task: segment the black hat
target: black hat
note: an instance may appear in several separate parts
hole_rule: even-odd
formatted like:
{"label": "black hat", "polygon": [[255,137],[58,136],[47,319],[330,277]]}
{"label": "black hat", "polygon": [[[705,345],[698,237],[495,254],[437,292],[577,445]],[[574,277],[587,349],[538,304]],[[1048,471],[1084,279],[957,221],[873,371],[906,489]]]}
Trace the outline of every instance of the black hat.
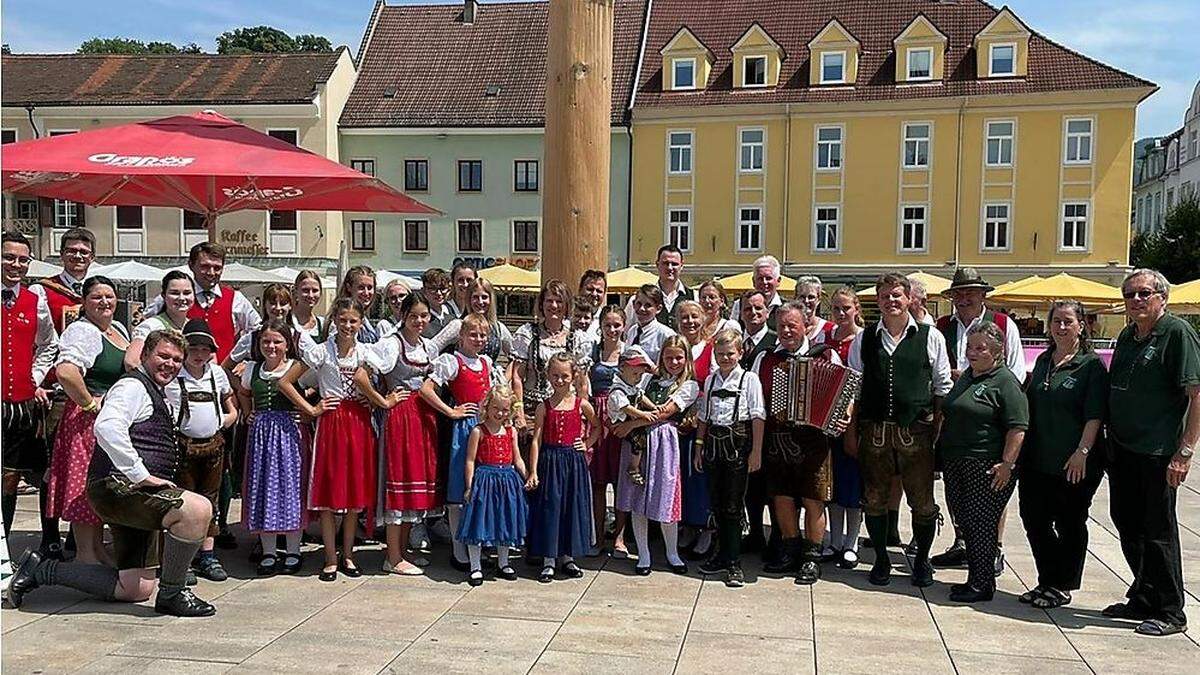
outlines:
{"label": "black hat", "polygon": [[987,283],[973,267],[961,267],[956,270],[951,285],[941,294],[947,296],[953,291],[958,289],[977,288],[981,289],[987,292],[994,290],[994,287]]}
{"label": "black hat", "polygon": [[209,346],[213,351],[217,351],[217,346],[211,330],[207,321],[203,319],[189,319],[183,327],[183,335],[189,347],[194,346]]}

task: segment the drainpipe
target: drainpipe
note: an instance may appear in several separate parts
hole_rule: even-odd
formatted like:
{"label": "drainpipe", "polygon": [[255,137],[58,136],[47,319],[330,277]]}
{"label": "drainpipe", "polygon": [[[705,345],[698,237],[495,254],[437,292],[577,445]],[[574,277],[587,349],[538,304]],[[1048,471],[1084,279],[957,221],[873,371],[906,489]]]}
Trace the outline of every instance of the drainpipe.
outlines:
{"label": "drainpipe", "polygon": [[786,269],[788,253],[788,238],[790,211],[790,199],[792,188],[790,181],[790,166],[792,155],[790,148],[791,110],[791,103],[785,103],[785,143],[784,156],[785,160],[784,169],[784,191],[783,238],[781,269]]}
{"label": "drainpipe", "polygon": [[31,128],[32,128],[35,136],[35,139],[40,137],[40,133],[37,127],[33,117],[34,106],[28,103],[25,107]]}
{"label": "drainpipe", "polygon": [[960,211],[961,193],[961,167],[963,132],[963,123],[965,107],[968,99],[964,96],[960,101],[957,120],[956,168],[955,173],[954,226],[954,244],[953,259],[954,267],[957,268],[959,264],[961,236]]}
{"label": "drainpipe", "polygon": [[626,238],[624,259],[621,263],[622,267],[628,267],[631,263],[631,251],[633,231],[632,222],[632,200],[633,180],[632,176],[634,164],[634,145],[631,119],[627,116],[625,128],[628,144],[628,155],[629,163],[626,174],[627,180],[626,209]]}

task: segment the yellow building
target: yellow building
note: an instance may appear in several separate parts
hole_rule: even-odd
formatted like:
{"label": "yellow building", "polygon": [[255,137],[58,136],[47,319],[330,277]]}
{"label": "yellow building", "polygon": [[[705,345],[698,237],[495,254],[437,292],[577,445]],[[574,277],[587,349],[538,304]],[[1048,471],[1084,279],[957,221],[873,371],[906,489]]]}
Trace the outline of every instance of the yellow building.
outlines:
{"label": "yellow building", "polygon": [[888,268],[944,272],[957,264],[971,264],[995,280],[1063,271],[1111,282],[1127,270],[1132,156],[1137,104],[1156,90],[1153,84],[1082,56],[1034,32],[1010,11],[973,0],[942,2],[907,0],[838,2],[836,15],[811,13],[829,3],[656,0],[649,16],[640,72],[631,103],[632,171],[630,262],[649,263],[662,243],[675,243],[686,251],[688,276],[701,277],[744,271],[754,258],[767,252],[784,259],[787,274],[814,273],[832,280],[865,280]]}

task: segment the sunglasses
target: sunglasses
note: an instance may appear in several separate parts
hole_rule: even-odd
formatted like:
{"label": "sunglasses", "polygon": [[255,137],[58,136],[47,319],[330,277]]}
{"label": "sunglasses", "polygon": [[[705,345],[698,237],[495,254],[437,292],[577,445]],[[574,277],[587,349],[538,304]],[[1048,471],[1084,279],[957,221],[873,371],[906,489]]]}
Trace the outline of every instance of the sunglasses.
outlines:
{"label": "sunglasses", "polygon": [[1122,295],[1125,300],[1131,300],[1136,299],[1142,301],[1147,300],[1155,295],[1158,295],[1160,292],[1156,290],[1150,290],[1142,289],[1144,290],[1122,292]]}

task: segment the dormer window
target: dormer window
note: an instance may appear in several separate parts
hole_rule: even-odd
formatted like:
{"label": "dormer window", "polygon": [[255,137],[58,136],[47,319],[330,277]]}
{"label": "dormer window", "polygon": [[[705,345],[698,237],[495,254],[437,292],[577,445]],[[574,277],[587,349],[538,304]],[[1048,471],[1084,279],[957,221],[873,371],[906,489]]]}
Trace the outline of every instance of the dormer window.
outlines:
{"label": "dormer window", "polygon": [[827,52],[821,54],[821,84],[836,84],[845,82],[845,63],[846,57],[845,52]]}
{"label": "dormer window", "polygon": [[1016,49],[1015,45],[1009,44],[994,44],[990,46],[989,69],[989,75],[994,77],[1003,76],[1011,76],[1016,74],[1015,65],[1015,57]]}
{"label": "dormer window", "polygon": [[694,58],[678,58],[673,60],[673,81],[672,88],[676,90],[685,89],[695,89],[695,75],[696,63]]}
{"label": "dormer window", "polygon": [[745,56],[743,63],[743,86],[750,87],[759,87],[766,86],[767,82],[767,56]]}
{"label": "dormer window", "polygon": [[933,54],[932,49],[926,48],[912,49],[907,50],[907,80],[928,80],[932,78],[932,70]]}

